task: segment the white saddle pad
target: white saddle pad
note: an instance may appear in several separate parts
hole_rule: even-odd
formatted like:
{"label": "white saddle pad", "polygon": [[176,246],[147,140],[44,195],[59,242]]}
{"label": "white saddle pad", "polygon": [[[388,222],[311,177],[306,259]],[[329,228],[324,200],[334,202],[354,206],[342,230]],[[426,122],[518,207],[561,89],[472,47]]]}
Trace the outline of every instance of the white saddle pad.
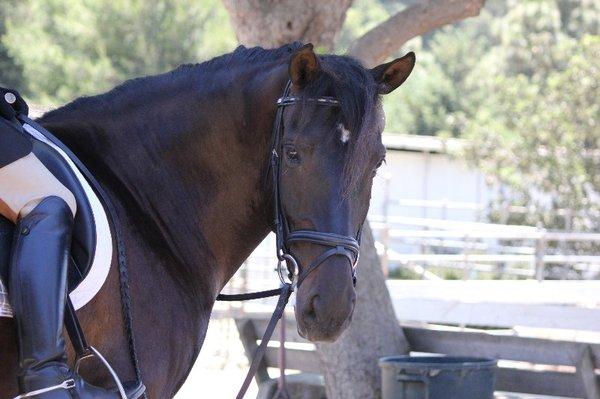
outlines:
{"label": "white saddle pad", "polygon": [[[91,267],[89,272],[85,278],[70,295],[72,301],[75,309],[80,309],[90,301],[99,291],[105,282],[110,270],[113,248],[113,243],[110,228],[105,210],[97,196],[87,181],[76,166],[66,154],[49,140],[40,132],[29,125],[25,124],[23,129],[37,139],[44,142],[52,147],[64,158],[71,168],[84,189],[92,209],[96,230],[96,248]],[[8,298],[6,286],[0,279],[0,317],[12,317],[13,315]]]}

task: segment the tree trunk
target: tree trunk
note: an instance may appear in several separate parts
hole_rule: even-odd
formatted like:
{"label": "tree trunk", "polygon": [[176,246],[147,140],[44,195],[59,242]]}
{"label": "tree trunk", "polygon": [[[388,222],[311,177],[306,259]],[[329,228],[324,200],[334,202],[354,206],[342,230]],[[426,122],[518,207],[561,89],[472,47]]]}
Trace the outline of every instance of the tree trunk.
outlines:
{"label": "tree trunk", "polygon": [[366,33],[354,42],[349,49],[349,54],[359,59],[368,67],[373,67],[381,63],[410,39],[451,23],[470,17],[477,16],[484,5],[485,0],[431,0],[421,3],[417,3],[406,8]]}
{"label": "tree trunk", "polygon": [[385,283],[385,279],[375,247],[371,230],[367,223],[363,230],[360,259],[358,267],[357,298],[353,319],[349,327],[334,344],[317,344],[317,353],[325,371],[327,398],[332,399],[351,399],[376,398],[381,396],[380,373],[377,360],[382,356],[404,354],[408,352],[408,344],[396,318]]}
{"label": "tree trunk", "polygon": [[242,45],[255,46],[259,45],[267,48],[276,47],[298,40],[331,49],[333,45],[336,33],[341,30],[347,10],[351,6],[352,0],[254,0],[222,0],[229,13],[238,40]]}
{"label": "tree trunk", "polygon": [[[408,344],[396,318],[374,243],[371,230],[367,222],[363,230],[357,289],[357,302],[352,322],[349,327],[334,344],[317,344],[317,353],[324,366],[328,399],[377,398],[381,396],[380,373],[377,360],[382,356],[408,353]],[[238,39],[242,44],[273,47],[297,40],[308,42],[330,49],[336,34],[341,28],[347,11],[353,0],[222,0],[229,12]],[[386,21],[367,32],[351,46],[349,53],[370,67],[382,62],[401,47],[407,40],[447,24],[478,15],[486,0],[431,0],[426,2],[415,2]]]}

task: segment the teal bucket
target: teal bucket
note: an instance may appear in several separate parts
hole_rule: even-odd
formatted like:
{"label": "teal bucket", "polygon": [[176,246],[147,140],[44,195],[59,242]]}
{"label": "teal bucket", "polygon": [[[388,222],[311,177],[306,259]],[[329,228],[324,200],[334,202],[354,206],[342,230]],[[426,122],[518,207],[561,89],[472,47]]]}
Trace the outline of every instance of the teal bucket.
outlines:
{"label": "teal bucket", "polygon": [[493,399],[496,361],[497,360],[466,357],[436,356],[391,356],[380,358],[379,363],[382,373],[382,399]]}

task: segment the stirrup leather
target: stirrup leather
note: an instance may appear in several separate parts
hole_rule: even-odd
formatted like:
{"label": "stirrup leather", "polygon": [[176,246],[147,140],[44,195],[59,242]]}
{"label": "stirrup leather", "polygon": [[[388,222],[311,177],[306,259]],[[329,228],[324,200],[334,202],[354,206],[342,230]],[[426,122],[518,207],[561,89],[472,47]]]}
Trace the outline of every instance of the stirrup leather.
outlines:
{"label": "stirrup leather", "polygon": [[36,390],[17,396],[12,399],[22,399],[31,397],[52,391],[59,389],[63,389],[67,390],[75,388],[75,383],[74,379],[66,379],[63,383],[48,387]]}

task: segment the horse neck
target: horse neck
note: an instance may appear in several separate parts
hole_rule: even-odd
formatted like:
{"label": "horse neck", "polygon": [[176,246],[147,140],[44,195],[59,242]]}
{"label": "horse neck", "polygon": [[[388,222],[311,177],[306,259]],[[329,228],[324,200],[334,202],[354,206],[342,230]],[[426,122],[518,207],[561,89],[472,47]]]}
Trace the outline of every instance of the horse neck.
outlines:
{"label": "horse neck", "polygon": [[[198,162],[210,175],[203,189],[205,196],[210,191],[211,200],[204,202],[199,222],[200,230],[210,248],[214,266],[210,268],[214,273],[215,284],[219,291],[238,269],[244,261],[269,232],[273,213],[271,204],[272,194],[264,179],[267,174],[271,140],[271,134],[276,108],[276,100],[285,85],[284,74],[261,71],[257,69],[239,76],[230,86],[236,88],[227,93],[227,102],[214,105],[214,93],[206,93],[206,111],[214,117],[206,137],[199,146],[201,153]],[[193,150],[190,154],[196,156],[197,152]]]}
{"label": "horse neck", "polygon": [[[267,166],[271,131],[276,108],[275,102],[286,81],[286,69],[275,65],[270,68],[249,69],[217,88],[208,78],[205,85],[194,82],[175,82],[176,86],[160,89],[160,93],[144,93],[138,102],[128,102],[143,110],[136,114],[129,110],[122,117],[88,122],[87,128],[77,128],[78,132],[62,138],[81,155],[93,169],[100,170],[100,177],[135,224],[150,248],[160,244],[167,273],[194,292],[214,297],[269,231],[271,192],[265,189],[264,178]],[[98,148],[84,149],[82,143],[103,144],[101,152]],[[176,95],[165,96],[165,90]],[[52,117],[47,126],[52,129]],[[68,119],[79,119],[76,114]]]}

